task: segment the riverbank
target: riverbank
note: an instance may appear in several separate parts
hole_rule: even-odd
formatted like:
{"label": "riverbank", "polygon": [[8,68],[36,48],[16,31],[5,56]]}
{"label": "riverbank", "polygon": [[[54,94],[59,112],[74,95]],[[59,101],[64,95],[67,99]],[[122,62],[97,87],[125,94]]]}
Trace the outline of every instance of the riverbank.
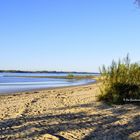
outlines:
{"label": "riverbank", "polygon": [[85,85],[87,84],[96,82],[96,80],[92,78],[94,77],[92,76],[75,76],[71,75],[67,76],[32,76],[27,75],[25,76],[18,76],[18,74],[16,75],[1,75],[0,80],[0,95],[4,94],[3,95],[8,93],[9,94],[20,92],[38,90],[44,89],[48,89],[58,87],[67,87],[74,86]]}
{"label": "riverbank", "polygon": [[77,139],[99,139],[97,140],[104,139],[108,140],[115,139],[140,139],[140,107],[131,104],[123,105],[118,105],[110,106],[104,103],[97,101],[97,97],[100,93],[99,88],[99,83],[97,84],[93,84],[81,86],[53,89],[27,92],[11,95],[4,96],[0,96],[0,139],[35,139],[42,140],[51,138],[55,140],[60,139],[76,140]]}
{"label": "riverbank", "polygon": [[65,76],[16,76],[12,75],[14,76],[5,75],[4,77],[10,77],[23,78],[47,78],[60,79],[68,79],[66,80],[73,79],[77,80],[86,79],[98,79],[99,76],[94,76],[90,75],[84,76],[86,75],[82,76],[79,76],[71,75],[72,74]]}

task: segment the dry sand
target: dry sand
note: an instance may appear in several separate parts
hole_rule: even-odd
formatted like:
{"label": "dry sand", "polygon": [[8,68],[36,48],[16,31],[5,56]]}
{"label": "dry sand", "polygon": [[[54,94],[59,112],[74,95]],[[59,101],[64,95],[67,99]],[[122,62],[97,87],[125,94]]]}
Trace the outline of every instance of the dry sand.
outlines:
{"label": "dry sand", "polygon": [[82,86],[56,89],[44,90],[33,92],[28,92],[12,95],[0,96],[0,140],[10,139],[14,140],[18,139],[21,140],[25,139],[34,140],[81,140],[91,140],[89,139],[98,140],[122,140],[133,139],[140,140],[140,107],[135,105],[130,104],[124,105],[116,105],[110,106],[101,102],[97,102],[97,96],[99,93],[99,89],[97,84]]}

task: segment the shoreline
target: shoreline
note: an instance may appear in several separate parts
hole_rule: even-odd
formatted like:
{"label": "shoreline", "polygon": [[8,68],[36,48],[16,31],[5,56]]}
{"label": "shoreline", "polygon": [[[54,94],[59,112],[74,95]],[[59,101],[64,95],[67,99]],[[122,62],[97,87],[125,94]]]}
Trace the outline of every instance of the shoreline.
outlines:
{"label": "shoreline", "polygon": [[118,105],[114,105],[110,106],[104,103],[97,100],[98,95],[100,94],[99,87],[101,83],[91,84],[79,86],[50,89],[41,90],[37,91],[25,92],[22,94],[14,94],[6,96],[0,96],[0,135],[0,139],[17,139],[40,140],[50,139],[55,140],[78,140],[76,139],[88,140],[96,138],[97,139],[121,139],[119,140],[128,139],[140,139],[140,107],[132,104]]}
{"label": "shoreline", "polygon": [[62,89],[74,87],[80,87],[88,85],[96,84],[99,82],[95,79],[92,79],[96,81],[85,83],[86,84],[74,85],[67,86],[55,87],[43,88],[37,89],[31,89],[23,91],[12,92],[6,93],[0,93],[0,96],[4,96],[15,95],[26,94],[26,92],[36,92],[40,91],[49,90],[61,89],[62,87]]}
{"label": "shoreline", "polygon": [[85,76],[79,75],[74,75],[60,76],[18,76],[6,75],[2,76],[5,77],[11,77],[24,78],[49,78],[53,79],[51,78],[58,79],[69,79],[67,80],[72,79],[76,80],[87,79],[93,79],[97,77],[97,75],[92,76],[94,75],[83,75]]}

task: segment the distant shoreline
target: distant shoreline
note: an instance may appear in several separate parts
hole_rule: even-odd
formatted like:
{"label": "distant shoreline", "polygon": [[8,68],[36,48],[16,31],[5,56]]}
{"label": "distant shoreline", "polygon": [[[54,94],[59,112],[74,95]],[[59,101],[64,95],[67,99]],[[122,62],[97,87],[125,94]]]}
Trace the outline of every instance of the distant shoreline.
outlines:
{"label": "distant shoreline", "polygon": [[71,74],[69,73],[78,74],[101,74],[97,72],[83,72],[69,71],[29,71],[15,70],[0,70],[1,73],[7,72],[10,73],[66,73]]}
{"label": "distant shoreline", "polygon": [[85,76],[71,76],[73,77],[67,76],[20,76],[6,75],[2,76],[5,77],[11,77],[24,78],[49,78],[62,79],[73,79],[77,80],[86,79],[96,79],[96,76],[89,75]]}

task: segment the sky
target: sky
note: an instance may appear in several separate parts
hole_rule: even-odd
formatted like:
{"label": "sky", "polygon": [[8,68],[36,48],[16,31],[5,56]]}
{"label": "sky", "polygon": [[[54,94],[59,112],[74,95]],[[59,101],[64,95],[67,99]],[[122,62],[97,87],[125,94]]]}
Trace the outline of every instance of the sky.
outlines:
{"label": "sky", "polygon": [[125,57],[128,52],[133,62],[139,62],[140,58],[140,8],[134,4],[134,0],[0,0],[0,69],[25,70],[40,70],[73,71],[77,71],[98,72],[100,67],[104,64],[108,65],[114,60]]}

